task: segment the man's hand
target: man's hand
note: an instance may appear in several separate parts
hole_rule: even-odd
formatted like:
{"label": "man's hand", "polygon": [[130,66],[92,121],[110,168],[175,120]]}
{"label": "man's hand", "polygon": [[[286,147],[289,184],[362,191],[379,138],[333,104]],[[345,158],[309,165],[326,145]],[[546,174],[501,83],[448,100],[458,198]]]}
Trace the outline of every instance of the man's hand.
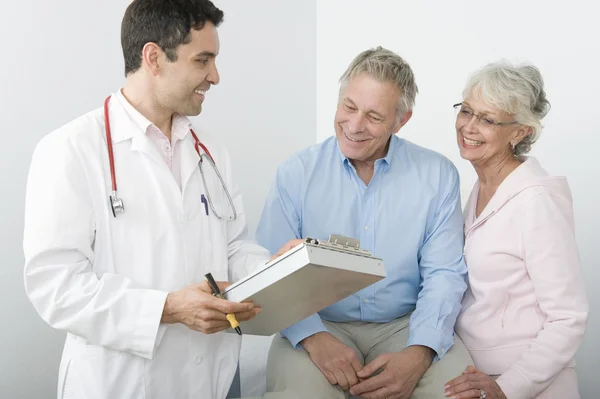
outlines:
{"label": "man's hand", "polygon": [[351,386],[359,382],[356,372],[363,367],[357,355],[353,349],[347,346],[328,332],[319,332],[301,341],[302,346],[307,350],[311,359],[332,385],[338,384],[341,389],[346,390]]}
{"label": "man's hand", "polygon": [[[368,399],[405,399],[411,396],[417,384],[426,371],[430,366],[434,357],[434,351],[427,347],[421,346],[410,346],[397,353],[387,353],[380,355],[368,364],[361,370],[357,372],[357,376],[362,379],[367,379],[356,385],[351,387],[350,392],[353,395],[360,395],[361,398]],[[378,375],[372,376],[377,370],[382,370]]]}
{"label": "man's hand", "polygon": [[[244,321],[249,320],[256,316],[260,311],[259,307],[252,303],[240,303],[232,302],[213,296],[209,286],[206,281],[201,283],[192,285],[175,292],[169,293],[164,307],[161,322],[166,324],[181,323],[194,330],[209,334],[215,333],[230,328],[230,324],[226,318],[226,314],[235,313],[238,321]],[[227,282],[217,282],[221,292],[231,284]]]}
{"label": "man's hand", "polygon": [[506,397],[499,386],[493,378],[469,365],[462,375],[448,382],[445,387],[445,396],[459,399],[480,398],[483,390],[487,399],[506,399]]}
{"label": "man's hand", "polygon": [[280,248],[277,253],[272,256],[270,260],[271,261],[275,259],[294,247],[303,243],[305,241],[302,239],[294,239],[289,241]]}

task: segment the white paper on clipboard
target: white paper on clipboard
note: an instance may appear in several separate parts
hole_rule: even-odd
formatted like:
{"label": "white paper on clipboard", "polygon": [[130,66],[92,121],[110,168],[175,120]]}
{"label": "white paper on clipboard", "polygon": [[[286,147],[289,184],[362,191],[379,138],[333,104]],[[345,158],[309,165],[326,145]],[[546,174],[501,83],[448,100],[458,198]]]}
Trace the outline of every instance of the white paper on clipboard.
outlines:
{"label": "white paper on clipboard", "polygon": [[233,284],[222,292],[227,300],[238,302],[250,299],[263,309],[254,319],[239,324],[244,334],[261,335],[272,335],[297,322],[339,301],[384,278],[385,274],[383,259],[372,256],[368,251],[360,249],[358,240],[332,234],[327,242],[308,238],[301,244],[291,249],[256,272]]}

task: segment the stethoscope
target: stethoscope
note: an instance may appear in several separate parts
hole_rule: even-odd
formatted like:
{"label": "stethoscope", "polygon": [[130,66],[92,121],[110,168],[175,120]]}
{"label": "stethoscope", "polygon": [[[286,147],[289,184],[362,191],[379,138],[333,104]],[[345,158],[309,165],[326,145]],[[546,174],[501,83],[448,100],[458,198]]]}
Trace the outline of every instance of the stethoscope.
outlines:
{"label": "stethoscope", "polygon": [[[226,219],[234,221],[237,217],[237,213],[232,199],[225,183],[216,165],[212,156],[206,146],[201,143],[194,131],[190,127],[190,131],[195,141],[195,148],[200,158],[199,167],[208,202],[213,213],[220,221],[224,218],[216,212],[207,186],[203,169],[203,165],[205,160],[210,164],[218,177],[227,196],[231,208],[233,212],[233,216]],[[112,195],[108,196],[113,215],[116,218],[117,213],[125,212],[123,199],[118,197],[112,144],[110,124],[109,119],[108,105],[111,95],[105,99],[104,106],[105,129],[109,159],[112,187]],[[200,147],[205,152],[201,155]]]}

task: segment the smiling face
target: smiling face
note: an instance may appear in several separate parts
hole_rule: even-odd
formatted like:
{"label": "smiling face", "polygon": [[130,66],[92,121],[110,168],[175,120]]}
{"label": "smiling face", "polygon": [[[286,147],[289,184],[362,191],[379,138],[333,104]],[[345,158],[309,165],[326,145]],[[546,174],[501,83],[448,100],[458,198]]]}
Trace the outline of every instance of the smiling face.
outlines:
{"label": "smiling face", "polygon": [[[487,105],[479,96],[469,95],[463,102],[456,119],[457,142],[461,157],[475,164],[484,165],[512,157],[512,148],[528,134],[528,128],[515,122],[514,116],[499,109]],[[498,123],[512,123],[510,124],[498,125]]]}
{"label": "smiling face", "polygon": [[350,79],[341,91],[334,122],[334,126],[341,151],[345,157],[353,161],[369,162],[386,156],[388,142],[392,134],[396,133],[403,124],[407,122],[412,113],[408,112],[401,120],[397,115],[397,106],[400,96],[400,92],[392,82],[380,82],[364,72]]}
{"label": "smiling face", "polygon": [[212,85],[218,84],[220,78],[215,61],[219,51],[219,41],[216,27],[211,22],[207,22],[201,30],[192,29],[190,33],[190,41],[177,47],[177,60],[169,61],[163,52],[162,68],[156,86],[157,96],[162,107],[182,115],[193,116],[197,115],[201,112],[202,106],[206,93]]}

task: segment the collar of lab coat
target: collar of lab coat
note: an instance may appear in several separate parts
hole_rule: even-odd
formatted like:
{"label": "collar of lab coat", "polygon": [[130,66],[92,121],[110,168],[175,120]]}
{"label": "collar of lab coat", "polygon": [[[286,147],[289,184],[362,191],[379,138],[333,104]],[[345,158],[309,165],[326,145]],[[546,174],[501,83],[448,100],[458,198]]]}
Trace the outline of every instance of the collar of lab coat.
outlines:
{"label": "collar of lab coat", "polygon": [[[164,161],[156,148],[154,144],[146,134],[148,127],[154,125],[131,105],[123,95],[120,88],[118,92],[113,94],[109,104],[109,111],[112,142],[115,144],[131,139],[131,150],[144,152],[154,159],[158,164],[164,164]],[[194,143],[190,131],[192,124],[188,118],[180,115],[176,115],[174,120],[172,129],[173,135],[181,140],[181,157],[182,161],[181,168],[181,177],[182,189],[185,189],[187,182],[198,165],[200,159],[194,148]]]}
{"label": "collar of lab coat", "polygon": [[[112,140],[114,144],[134,138],[138,134],[146,135],[147,129],[154,124],[144,116],[129,103],[122,93],[122,89],[119,89],[111,98],[109,108]],[[175,114],[172,127],[172,136],[182,140],[188,135],[192,125],[191,121],[187,117]]]}

